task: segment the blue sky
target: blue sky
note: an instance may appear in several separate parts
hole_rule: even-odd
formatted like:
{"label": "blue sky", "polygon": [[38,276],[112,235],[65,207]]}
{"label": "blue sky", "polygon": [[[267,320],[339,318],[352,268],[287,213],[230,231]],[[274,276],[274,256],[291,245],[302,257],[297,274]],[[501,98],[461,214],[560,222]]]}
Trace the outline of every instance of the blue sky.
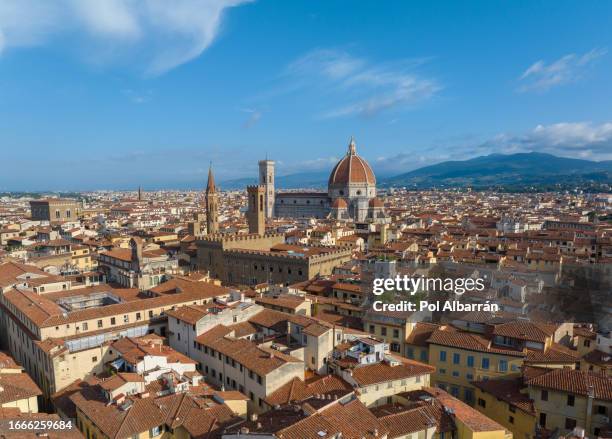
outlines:
{"label": "blue sky", "polygon": [[53,190],[115,188],[201,187],[211,160],[220,181],[256,174],[256,161],[266,155],[278,161],[277,174],[327,170],[345,151],[350,136],[355,135],[358,150],[380,175],[396,174],[443,160],[460,159],[496,152],[538,151],[597,160],[612,160],[612,1],[484,1],[184,0],[169,2],[158,0],[1,0],[0,5],[0,141],[1,155],[0,190]]}

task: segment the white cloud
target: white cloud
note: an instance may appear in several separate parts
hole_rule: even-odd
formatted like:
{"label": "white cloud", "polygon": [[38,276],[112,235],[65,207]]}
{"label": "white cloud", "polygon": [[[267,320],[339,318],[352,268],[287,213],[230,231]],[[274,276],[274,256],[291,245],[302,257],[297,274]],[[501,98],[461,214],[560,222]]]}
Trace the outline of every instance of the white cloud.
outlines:
{"label": "white cloud", "polygon": [[562,157],[578,158],[597,161],[604,160],[612,160],[612,122],[597,123],[589,122],[563,122],[547,125],[540,124],[531,129],[521,133],[500,133],[487,139],[479,141],[470,136],[464,139],[449,139],[437,142],[436,145],[412,147],[405,145],[403,151],[393,155],[378,157],[371,162],[377,173],[390,174],[396,174],[448,160],[464,160],[479,156],[496,153],[507,154],[534,152],[547,153]]}
{"label": "white cloud", "polygon": [[584,70],[596,60],[607,53],[607,49],[596,48],[582,55],[574,53],[568,54],[555,61],[548,64],[542,60],[536,62],[526,69],[519,79],[520,83],[519,91],[526,91],[533,90],[542,92],[558,86],[573,82],[581,78]]}
{"label": "white cloud", "polygon": [[547,125],[538,125],[529,132],[517,135],[507,134],[500,134],[480,144],[477,149],[484,153],[499,152],[497,153],[536,152],[544,152],[561,156],[584,158],[595,160],[612,160],[612,122],[597,124],[590,122],[565,122]]}
{"label": "white cloud", "polygon": [[1,0],[0,5],[0,49],[37,46],[52,43],[53,37],[63,34],[71,34],[73,44],[79,45],[91,60],[95,60],[97,56],[106,61],[110,58],[122,56],[142,64],[142,70],[152,74],[160,74],[197,57],[213,42],[219,31],[225,9],[246,3],[252,0],[132,0]]}
{"label": "white cloud", "polygon": [[376,65],[364,59],[358,58],[342,51],[330,49],[318,49],[308,53],[289,65],[286,71],[287,75],[301,82],[301,86],[322,88],[331,95],[338,95],[338,101],[344,101],[344,103],[322,113],[323,118],[331,118],[355,115],[370,116],[391,108],[404,107],[433,97],[443,88],[436,80],[421,77],[414,72],[415,67],[422,64],[423,60],[414,60]]}

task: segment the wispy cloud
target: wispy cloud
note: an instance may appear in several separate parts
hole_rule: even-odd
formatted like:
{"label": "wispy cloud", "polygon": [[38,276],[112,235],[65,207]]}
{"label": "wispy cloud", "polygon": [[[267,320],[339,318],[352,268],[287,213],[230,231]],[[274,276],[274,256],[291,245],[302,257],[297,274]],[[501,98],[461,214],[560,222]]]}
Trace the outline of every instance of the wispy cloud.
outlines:
{"label": "wispy cloud", "polygon": [[122,94],[127,97],[130,102],[134,104],[143,104],[147,103],[151,101],[153,97],[153,93],[150,89],[143,92],[139,92],[135,90],[131,89],[122,89]]}
{"label": "wispy cloud", "polygon": [[306,54],[293,62],[287,67],[285,75],[298,82],[301,87],[318,88],[334,97],[338,104],[322,112],[321,116],[325,118],[345,117],[354,115],[371,116],[392,108],[406,107],[431,98],[443,88],[436,79],[422,77],[415,72],[416,68],[424,63],[425,59],[405,60],[399,62],[376,64],[362,58],[355,57],[344,51],[333,49],[317,49]]}
{"label": "wispy cloud", "polygon": [[263,116],[263,112],[257,109],[249,108],[244,108],[239,111],[241,111],[248,114],[248,118],[244,121],[243,126],[243,128],[248,129],[252,127],[257,124],[262,117]]}
{"label": "wispy cloud", "polygon": [[393,175],[448,160],[464,160],[479,156],[496,153],[509,154],[532,152],[542,152],[564,157],[579,158],[591,160],[612,160],[612,122],[597,123],[589,122],[563,122],[547,125],[540,124],[529,130],[517,133],[500,133],[490,137],[477,139],[470,135],[464,138],[452,138],[437,141],[427,147],[406,145],[401,152],[378,157],[370,162],[377,173]]}
{"label": "wispy cloud", "polygon": [[160,0],[144,0],[140,1],[126,0],[1,0],[0,5],[0,52],[13,48],[52,44],[53,38],[62,33],[72,33],[78,37],[71,38],[75,45],[85,46],[83,52],[91,62],[120,58],[140,63],[143,71],[153,75],[160,74],[197,57],[212,44],[220,29],[223,14],[226,9],[246,3],[252,0],[176,0],[171,2]]}
{"label": "wispy cloud", "polygon": [[533,90],[534,91],[544,92],[554,87],[559,86],[577,81],[583,76],[584,70],[588,67],[595,61],[603,56],[607,53],[607,49],[603,48],[596,48],[584,54],[571,53],[563,56],[557,60],[547,64],[544,60],[539,60],[526,69],[519,79],[520,85],[518,90],[522,92]]}
{"label": "wispy cloud", "polygon": [[612,160],[612,122],[597,124],[590,122],[563,122],[549,125],[538,125],[530,131],[522,134],[512,134],[502,133],[478,145],[477,150],[486,153],[496,152],[505,153],[528,152],[532,151],[543,152],[564,156],[597,160]]}

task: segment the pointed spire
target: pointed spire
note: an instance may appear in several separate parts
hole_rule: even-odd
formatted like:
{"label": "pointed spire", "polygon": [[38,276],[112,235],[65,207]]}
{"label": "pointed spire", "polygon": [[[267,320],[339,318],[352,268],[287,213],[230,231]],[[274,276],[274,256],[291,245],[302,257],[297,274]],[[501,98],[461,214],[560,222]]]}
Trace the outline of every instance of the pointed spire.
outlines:
{"label": "pointed spire", "polygon": [[212,163],[211,161],[209,168],[207,186],[206,190],[208,191],[206,192],[215,192],[216,190],[214,178],[212,170]]}
{"label": "pointed spire", "polygon": [[348,149],[348,155],[356,155],[356,144],[353,136],[351,136],[351,137]]}

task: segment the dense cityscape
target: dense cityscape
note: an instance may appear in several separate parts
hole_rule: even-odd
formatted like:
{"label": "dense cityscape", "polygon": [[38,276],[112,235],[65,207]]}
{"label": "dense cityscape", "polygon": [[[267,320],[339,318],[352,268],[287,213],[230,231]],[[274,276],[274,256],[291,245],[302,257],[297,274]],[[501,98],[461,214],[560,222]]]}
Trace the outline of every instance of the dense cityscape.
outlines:
{"label": "dense cityscape", "polygon": [[[200,191],[107,191],[76,193],[72,197],[11,195],[0,198],[0,390],[0,418],[11,421],[0,434],[16,438],[36,431],[50,437],[125,438],[239,438],[522,439],[576,437],[603,438],[612,435],[612,301],[612,194],[579,192],[511,193],[459,190],[378,189],[372,167],[359,154],[352,138],[344,155],[331,170],[327,190],[276,190],[274,160],[259,161],[259,184],[235,191],[222,191],[211,167]],[[410,296],[392,288],[373,295],[373,280],[401,278],[468,280],[483,287],[460,295],[446,289],[418,287]],[[440,312],[379,310],[373,301],[418,300],[497,305],[495,311]]]}

